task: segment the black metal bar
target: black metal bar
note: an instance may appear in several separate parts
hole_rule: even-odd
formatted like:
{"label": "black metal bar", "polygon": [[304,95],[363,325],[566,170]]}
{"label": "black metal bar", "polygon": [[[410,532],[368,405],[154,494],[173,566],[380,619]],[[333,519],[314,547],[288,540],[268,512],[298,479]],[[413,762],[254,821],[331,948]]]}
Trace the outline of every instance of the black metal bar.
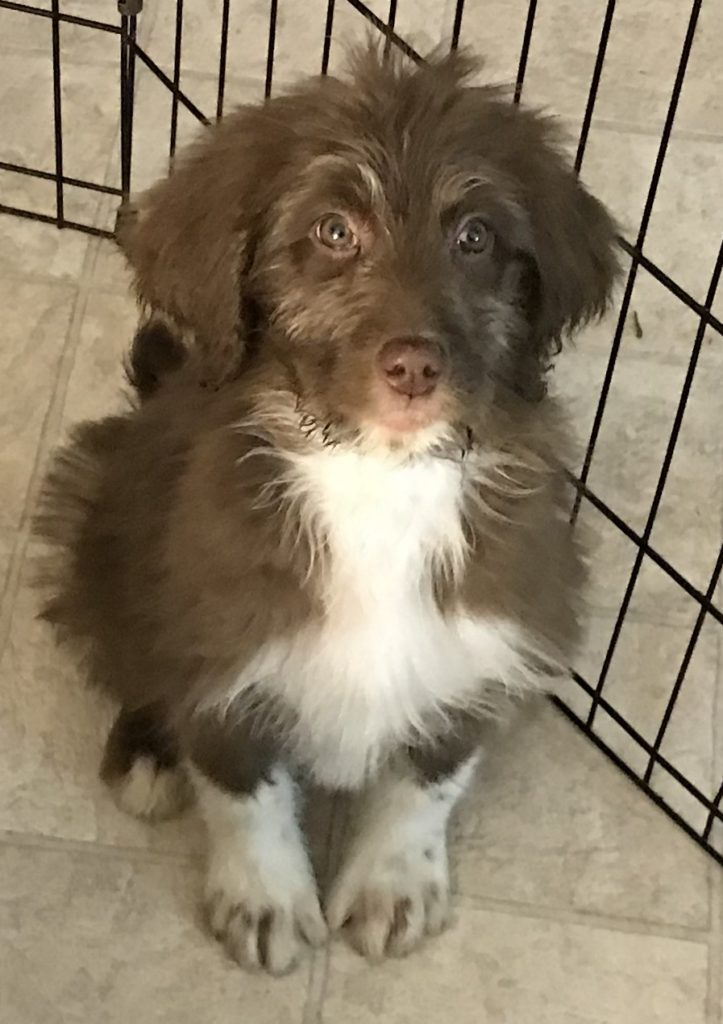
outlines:
{"label": "black metal bar", "polygon": [[[44,180],[56,181],[56,173],[26,167],[0,160],[0,171],[15,173],[38,178]],[[114,195],[121,195],[121,190],[113,187],[63,175],[62,179],[63,185]]]}
{"label": "black metal bar", "polygon": [[[635,727],[630,724],[616,708],[603,697],[600,698],[600,708],[648,755],[654,755],[656,764],[677,782],[707,810],[713,811],[715,817],[719,817],[723,821],[723,811],[716,808],[715,802],[690,781],[663,755],[658,752],[654,754],[652,745]],[[572,678],[581,689],[592,698],[595,693],[595,689],[575,671],[571,671]],[[595,730],[590,729],[591,736]]]}
{"label": "black metal bar", "polygon": [[229,31],[230,7],[230,0],[223,0],[220,47],[219,62],[219,70],[217,100],[216,119],[220,120],[223,115],[224,98],[227,66]]}
{"label": "black metal bar", "polygon": [[514,94],[514,103],[517,104],[520,102],[527,66],[537,6],[537,0],[530,0],[528,10],[520,55],[518,65]]}
{"label": "black metal bar", "polygon": [[723,611],[692,584],[666,559],[647,541],[631,527],[586,485],[569,472],[568,479],[577,491],[639,548],[693,599],[710,615],[723,625]]}
{"label": "black metal bar", "polygon": [[278,0],[270,0],[269,27],[267,54],[267,60],[264,95],[267,99],[270,97],[272,88],[276,33],[278,9]]}
{"label": "black metal bar", "polygon": [[702,833],[704,839],[708,840],[711,835],[713,826],[716,819],[723,820],[723,814],[720,807],[723,803],[723,781],[713,801],[713,806],[711,809]]}
{"label": "black metal bar", "polygon": [[[691,12],[658,150],[635,245],[636,249],[642,251],[670,138],[700,12],[702,0],[694,0]],[[607,368],[586,451],[580,477],[583,484],[587,481],[602,422],[627,315],[636,279],[639,263],[633,259],[626,283]],[[579,502],[573,511],[573,519],[577,516]]]}
{"label": "black metal bar", "polygon": [[178,94],[180,87],[181,63],[183,31],[183,0],[176,0],[176,10],[173,71],[173,88],[169,148],[169,157],[173,158],[176,148],[178,120],[178,113],[179,101]]}
{"label": "black metal bar", "polygon": [[388,30],[385,33],[384,58],[388,59],[392,44],[392,40],[389,32],[395,30],[398,0],[390,0],[387,21]]}
{"label": "black metal bar", "polygon": [[459,45],[463,18],[464,14],[465,0],[457,0],[454,17],[451,42],[451,49],[456,50]]}
{"label": "black metal bar", "polygon": [[[702,345],[705,332],[705,326],[701,321],[698,327],[681,393],[652,502],[641,538],[647,543],[650,538],[667,480],[668,474],[682,424]],[[604,687],[614,652],[637,580],[644,556],[643,549],[638,548],[629,579],[616,620],[608,649],[605,656],[596,687],[596,693],[588,719],[588,723],[591,727],[596,713],[597,700]],[[706,298],[705,307],[711,309],[723,269],[723,244],[721,244]]]}
{"label": "black metal bar", "polygon": [[59,0],[52,0],[51,10],[53,15],[51,24],[52,28],[53,95],[54,152],[55,166],[56,200],[56,224],[60,229],[64,224],[63,148],[62,115],[62,93],[60,55],[59,12]]}
{"label": "black metal bar", "polygon": [[598,91],[616,4],[616,0],[608,0],[600,36],[597,53],[582,125],[574,164],[576,172],[579,173],[583,160]]}
{"label": "black metal bar", "polygon": [[405,40],[394,31],[387,30],[385,22],[381,19],[361,0],[345,0],[349,5],[361,14],[376,28],[382,33],[388,35],[392,42],[407,56],[415,62],[419,64],[425,63],[423,57]]}
{"label": "black metal bar", "polygon": [[723,865],[723,855],[708,842],[705,834],[700,834],[654,790],[638,777],[619,755],[611,748],[596,734],[590,731],[574,712],[560,698],[552,697],[552,703],[622,771],[628,779],[640,789],[683,830],[700,846],[720,864]]}
{"label": "black metal bar", "polygon": [[173,94],[177,96],[180,103],[183,106],[201,123],[207,126],[211,124],[210,120],[186,95],[183,90],[175,86],[172,81],[159,66],[146,52],[141,46],[136,43],[134,47],[134,51],[137,56],[142,62]]}
{"label": "black metal bar", "polygon": [[135,65],[137,20],[135,14],[121,13],[120,60],[120,103],[121,107],[120,130],[121,184],[121,193],[124,199],[128,198],[131,189],[133,132],[135,93]]}
{"label": "black metal bar", "polygon": [[[57,20],[64,23],[77,25],[114,34],[120,34],[119,26],[110,23],[106,23],[84,17],[59,12]],[[43,9],[7,0],[0,0],[0,8],[36,16],[52,20],[55,16],[52,9]]]}
{"label": "black metal bar", "polygon": [[[37,221],[47,224],[57,225],[57,216],[38,213],[6,204],[0,202],[0,213]],[[114,232],[107,230],[65,219],[63,229],[74,229],[95,236],[107,238],[114,238]]]}
{"label": "black metal bar", "polygon": [[[700,607],[698,614],[678,672],[653,744],[653,750],[656,756],[660,749],[666,733],[691,661],[706,615],[705,609]],[[723,566],[723,545],[722,545],[706,591],[706,598],[711,599],[717,588]],[[655,756],[651,753],[643,781],[649,782],[656,762]]]}
{"label": "black metal bar", "polygon": [[328,0],[325,27],[321,66],[321,75],[327,75],[329,67],[335,9],[336,0]]}
{"label": "black metal bar", "polygon": [[618,241],[625,252],[636,262],[668,290],[692,310],[708,326],[723,336],[723,322],[716,317],[710,310],[706,310],[704,306],[695,299],[667,274],[637,248],[619,235]]}

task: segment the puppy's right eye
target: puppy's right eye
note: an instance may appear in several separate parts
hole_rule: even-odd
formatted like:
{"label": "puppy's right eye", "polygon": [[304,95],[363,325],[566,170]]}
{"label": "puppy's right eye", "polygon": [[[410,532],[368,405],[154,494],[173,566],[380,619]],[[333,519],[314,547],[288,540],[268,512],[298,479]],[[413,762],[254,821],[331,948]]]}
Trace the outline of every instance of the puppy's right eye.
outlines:
{"label": "puppy's right eye", "polygon": [[328,214],[317,221],[314,230],[315,237],[321,244],[339,254],[350,254],[356,251],[359,245],[358,239],[349,222],[345,217],[339,214]]}

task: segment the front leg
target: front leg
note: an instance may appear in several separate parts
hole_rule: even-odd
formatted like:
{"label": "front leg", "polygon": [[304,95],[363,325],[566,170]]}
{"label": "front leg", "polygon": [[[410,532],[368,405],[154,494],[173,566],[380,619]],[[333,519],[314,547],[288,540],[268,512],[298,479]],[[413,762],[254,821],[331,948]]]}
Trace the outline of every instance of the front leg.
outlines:
{"label": "front leg", "polygon": [[231,727],[211,716],[196,726],[192,745],[191,770],[200,809],[207,828],[209,844],[206,890],[206,906],[211,930],[235,960],[249,969],[264,969],[273,974],[284,974],[296,965],[304,940],[314,947],[325,942],[327,929],[320,910],[315,879],[298,819],[298,788],[288,771],[254,730],[241,723]]}
{"label": "front leg", "polygon": [[331,890],[326,916],[332,930],[345,926],[350,941],[364,955],[374,960],[407,954],[427,936],[439,934],[449,921],[450,891],[447,844],[447,828],[450,814],[470,781],[478,760],[478,739],[460,742],[456,738],[447,745],[409,751],[409,757],[383,775],[363,797],[346,858]]}

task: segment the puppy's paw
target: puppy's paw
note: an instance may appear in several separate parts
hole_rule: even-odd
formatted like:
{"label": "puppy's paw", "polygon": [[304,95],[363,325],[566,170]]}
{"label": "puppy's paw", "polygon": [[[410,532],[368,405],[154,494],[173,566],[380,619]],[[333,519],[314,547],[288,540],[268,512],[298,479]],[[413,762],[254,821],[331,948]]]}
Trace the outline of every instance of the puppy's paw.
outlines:
{"label": "puppy's paw", "polygon": [[168,767],[162,766],[151,756],[138,756],[125,773],[106,778],[118,806],[127,813],[144,820],[157,821],[168,819],[180,814],[193,800],[193,791],[184,769],[179,765]]}
{"label": "puppy's paw", "polygon": [[208,919],[212,931],[235,961],[251,970],[264,970],[276,975],[287,973],[296,965],[305,942],[314,947],[323,944],[327,936],[327,928],[321,912],[313,871],[296,815],[297,789],[285,770],[279,766],[256,788],[253,795],[233,794],[222,790],[199,772],[193,771],[193,777],[209,832],[210,846],[206,893]]}
{"label": "puppy's paw", "polygon": [[236,871],[235,882],[210,878],[206,898],[206,907],[210,929],[235,961],[249,970],[265,970],[274,975],[284,975],[297,965],[304,941],[313,947],[322,945],[327,939],[327,930],[313,883],[298,885],[299,880],[279,878],[274,886],[265,885],[257,871]]}
{"label": "puppy's paw", "polygon": [[439,934],[448,925],[450,910],[449,879],[445,838],[438,838],[428,845],[396,842],[394,836],[383,838],[362,836],[344,866],[332,889],[327,910],[329,925],[334,931],[343,927],[352,945],[362,954],[372,960],[380,960],[387,956],[404,956],[420,944],[424,937]]}

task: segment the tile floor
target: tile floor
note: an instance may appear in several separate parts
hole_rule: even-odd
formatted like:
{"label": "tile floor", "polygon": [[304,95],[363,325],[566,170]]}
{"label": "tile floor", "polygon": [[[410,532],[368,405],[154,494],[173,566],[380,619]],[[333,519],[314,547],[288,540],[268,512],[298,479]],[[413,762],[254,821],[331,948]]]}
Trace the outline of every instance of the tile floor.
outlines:
{"label": "tile floor", "polygon": [[[458,922],[451,932],[410,960],[371,969],[337,942],[289,978],[274,982],[242,974],[203,936],[198,919],[200,835],[194,818],[149,829],[119,814],[97,781],[96,768],[110,709],[81,687],[77,674],[35,621],[28,519],[47,454],[73,420],[103,414],[120,401],[119,360],[136,319],[123,266],[109,243],[0,215],[0,948],[0,1020],[5,1024],[250,1021],[254,1024],[360,1024],[364,1022],[490,1024],[715,1024],[723,1023],[723,874],[549,706],[529,712],[494,748],[453,833]],[[676,0],[631,0],[619,5],[582,175],[633,232],[639,218],[690,4]],[[632,296],[644,336],[627,326],[591,480],[603,498],[639,529],[644,522],[696,327],[696,319],[643,272]],[[723,70],[715,44],[715,26],[723,23],[723,0],[706,0],[648,238],[647,252],[697,298],[703,297],[720,237],[723,190]],[[723,380],[722,339],[707,337],[653,541],[697,585],[705,587],[722,534],[723,440],[719,418]],[[610,698],[647,735],[654,730],[692,625],[691,605],[659,570],[645,566],[609,679]],[[75,28],[63,30],[66,174],[117,182],[117,40]],[[0,159],[53,167],[48,24],[0,10]],[[527,96],[560,112],[574,137],[582,114],[604,3],[550,0],[540,6],[530,57]],[[723,663],[720,628],[704,628],[666,742],[666,754],[705,789],[723,772]],[[599,666],[635,551],[613,529],[588,513],[595,544],[590,637],[579,666],[591,675]],[[513,77],[527,0],[467,0],[463,25],[465,38],[490,54],[487,73],[495,80]],[[581,439],[588,429],[612,333],[612,320],[592,330],[560,360],[553,384],[567,398]],[[327,0],[281,0],[275,82],[315,68],[319,57]],[[259,94],[268,3],[237,0],[232,6],[228,102]],[[187,6],[184,87],[203,109],[213,111],[220,0],[196,0]],[[139,187],[163,172],[169,105],[167,93],[140,73],[134,173]],[[453,3],[399,0],[398,25],[423,50],[449,31]],[[172,61],[172,0],[156,0],[141,18],[141,39],[164,68]],[[0,201],[52,212],[53,186],[0,172]],[[320,870],[333,855],[343,819],[340,808],[312,807]],[[101,196],[67,190],[70,216],[109,226],[114,205]],[[113,20],[113,0],[67,0],[64,10]],[[360,16],[339,0],[335,28],[339,38],[362,32]],[[600,723],[607,740],[634,765],[638,753],[611,723]],[[661,791],[687,815],[696,811],[662,779]],[[181,115],[181,138],[194,130],[192,119]],[[384,15],[387,0],[369,5]]]}

